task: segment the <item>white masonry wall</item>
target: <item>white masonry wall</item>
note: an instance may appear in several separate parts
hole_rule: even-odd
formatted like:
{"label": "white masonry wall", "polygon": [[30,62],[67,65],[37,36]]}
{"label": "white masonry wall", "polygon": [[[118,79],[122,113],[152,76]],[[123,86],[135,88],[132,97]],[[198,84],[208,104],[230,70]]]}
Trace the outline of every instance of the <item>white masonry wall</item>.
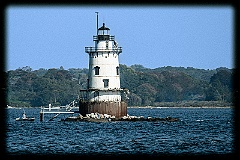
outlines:
{"label": "white masonry wall", "polygon": [[[109,50],[108,52],[104,51],[96,53],[92,53],[92,55],[89,55],[89,88],[92,89],[108,90],[111,89],[120,89],[120,75],[117,75],[117,68],[115,67],[119,67],[119,63],[118,54],[111,51],[112,45],[112,41],[109,41]],[[98,43],[97,47],[102,49],[106,49],[106,45],[105,41],[103,41]],[[104,84],[103,80],[105,79],[109,79],[109,83],[107,88],[103,86],[105,85]],[[99,71],[99,75],[95,75],[95,68],[93,67],[98,67],[96,66],[100,67]]]}
{"label": "white masonry wall", "polygon": [[[96,41],[95,46],[98,50],[94,53],[89,53],[89,89],[91,89],[102,90],[97,92],[95,91],[89,92],[89,100],[92,101],[121,101],[120,86],[120,75],[117,75],[117,67],[119,67],[119,63],[118,54],[120,54],[113,51],[114,47],[114,41],[109,41],[103,40],[101,41]],[[100,67],[99,70],[99,75],[95,75],[95,67]],[[120,72],[118,69],[118,73],[120,74]],[[108,83],[106,82],[104,83],[107,79]]]}

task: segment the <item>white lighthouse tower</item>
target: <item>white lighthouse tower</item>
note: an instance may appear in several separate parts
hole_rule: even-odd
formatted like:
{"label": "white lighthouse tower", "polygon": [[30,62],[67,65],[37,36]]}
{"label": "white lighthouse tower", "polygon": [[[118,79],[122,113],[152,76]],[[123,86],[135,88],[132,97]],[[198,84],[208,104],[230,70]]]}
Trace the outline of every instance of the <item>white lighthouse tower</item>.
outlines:
{"label": "white lighthouse tower", "polygon": [[117,43],[114,39],[114,36],[110,36],[109,31],[111,30],[110,29],[106,27],[104,23],[103,22],[103,26],[98,29],[98,33],[97,36],[94,36],[93,39],[95,42],[95,47],[85,47],[85,52],[89,54],[89,72],[88,89],[92,91],[88,93],[89,99],[91,101],[121,101],[120,86],[119,60],[118,59],[119,54],[122,52],[122,48],[118,47]]}
{"label": "white lighthouse tower", "polygon": [[114,116],[119,117],[125,116],[127,113],[127,106],[126,102],[122,101],[121,93],[125,91],[120,88],[120,79],[119,62],[119,58],[118,60],[119,55],[122,51],[122,47],[119,47],[117,42],[115,40],[115,36],[110,36],[110,29],[105,26],[105,22],[100,28],[97,27],[97,35],[92,37],[95,43],[95,47],[85,47],[85,52],[89,54],[89,66],[88,83],[87,90],[80,90],[84,92],[85,97],[80,100],[80,104],[79,109],[80,113],[84,115],[84,114],[98,112],[98,113],[114,115]]}

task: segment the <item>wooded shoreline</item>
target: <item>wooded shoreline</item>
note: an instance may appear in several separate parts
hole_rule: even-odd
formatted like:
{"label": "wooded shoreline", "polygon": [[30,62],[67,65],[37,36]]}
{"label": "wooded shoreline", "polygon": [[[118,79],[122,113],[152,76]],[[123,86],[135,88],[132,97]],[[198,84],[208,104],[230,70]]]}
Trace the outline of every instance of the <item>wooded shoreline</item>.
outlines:
{"label": "wooded shoreline", "polygon": [[[173,67],[169,66],[152,69],[146,68],[140,65],[136,65],[128,66],[121,64],[119,64],[121,77],[120,84],[121,88],[130,90],[128,96],[122,96],[122,100],[127,101],[128,106],[146,106],[169,107],[193,107],[212,106],[216,107],[233,106],[234,97],[233,82],[234,69],[230,69],[222,67],[216,69],[210,70],[199,69],[190,67]],[[80,89],[87,89],[88,69],[74,68],[66,70],[61,66],[58,70],[58,68],[32,70],[30,67],[25,67],[14,70],[7,71],[6,74],[7,85],[6,92],[6,100],[8,105],[20,107],[33,107],[46,106],[50,104],[53,106],[63,106],[80,97]]]}
{"label": "wooded shoreline", "polygon": [[229,106],[221,107],[213,106],[209,106],[195,107],[160,107],[154,106],[156,107],[152,106],[130,106],[127,108],[146,108],[147,110],[147,108],[151,109],[160,108],[158,109],[164,108],[162,109],[167,108],[234,108],[234,106]]}
{"label": "wooded shoreline", "polygon": [[[126,108],[234,108],[234,104],[233,103],[217,101],[182,101],[180,102],[162,102],[156,103],[153,105],[145,105],[147,106],[139,105],[130,105]],[[26,106],[27,107],[19,106],[20,107],[13,106],[9,106],[9,105],[5,107],[8,108],[40,108],[41,106],[36,107],[32,107]],[[58,106],[52,106],[55,107],[60,107]],[[76,108],[78,108],[77,106]]]}

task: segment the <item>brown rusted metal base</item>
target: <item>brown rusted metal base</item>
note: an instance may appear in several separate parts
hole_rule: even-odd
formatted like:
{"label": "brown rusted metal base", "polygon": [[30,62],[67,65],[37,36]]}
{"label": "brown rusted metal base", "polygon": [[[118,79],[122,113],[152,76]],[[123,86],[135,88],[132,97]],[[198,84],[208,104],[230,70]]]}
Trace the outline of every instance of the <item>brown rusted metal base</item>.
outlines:
{"label": "brown rusted metal base", "polygon": [[86,116],[86,114],[95,113],[106,114],[114,116],[117,118],[120,118],[127,115],[127,103],[123,101],[119,102],[107,101],[109,102],[94,102],[84,101],[80,101],[79,104],[79,111],[81,115]]}

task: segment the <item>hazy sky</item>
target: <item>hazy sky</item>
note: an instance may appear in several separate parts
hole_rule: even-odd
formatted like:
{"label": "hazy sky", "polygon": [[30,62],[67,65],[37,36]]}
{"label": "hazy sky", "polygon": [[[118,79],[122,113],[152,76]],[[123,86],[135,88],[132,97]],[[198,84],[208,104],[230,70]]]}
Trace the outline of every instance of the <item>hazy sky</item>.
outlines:
{"label": "hazy sky", "polygon": [[27,6],[9,6],[6,10],[6,46],[6,70],[13,70],[20,67],[29,66],[35,70],[41,68],[58,68],[63,65],[64,69],[75,68],[88,68],[88,55],[85,51],[85,46],[94,46],[93,35],[96,35],[96,11],[99,11],[99,28],[105,21],[106,27],[110,28],[110,34],[115,35],[115,39],[124,50],[120,55],[120,63],[129,66],[135,64],[140,64],[148,68],[154,68],[166,66],[189,67],[208,69],[214,69],[220,67],[234,68],[234,48],[233,44],[234,40],[234,9],[230,6],[201,6],[197,7],[181,6],[115,6],[110,5],[106,7],[100,6],[31,6]]}

